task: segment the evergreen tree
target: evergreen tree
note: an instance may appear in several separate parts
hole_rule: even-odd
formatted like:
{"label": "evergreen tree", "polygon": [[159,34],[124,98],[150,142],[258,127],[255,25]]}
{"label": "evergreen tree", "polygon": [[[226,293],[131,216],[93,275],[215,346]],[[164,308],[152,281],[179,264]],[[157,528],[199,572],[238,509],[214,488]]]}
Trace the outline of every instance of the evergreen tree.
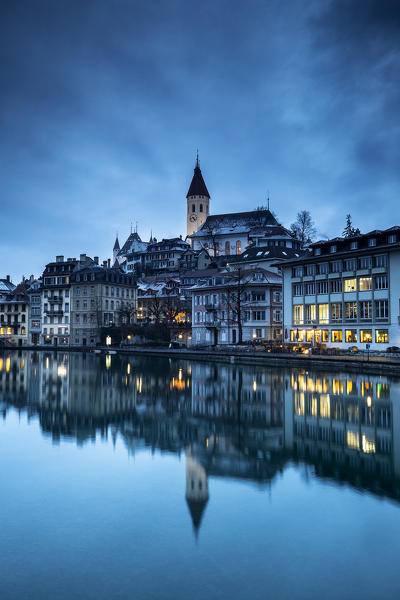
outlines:
{"label": "evergreen tree", "polygon": [[360,234],[360,229],[358,228],[354,228],[352,224],[351,215],[347,213],[346,220],[346,225],[343,231],[343,237],[347,238],[355,236]]}

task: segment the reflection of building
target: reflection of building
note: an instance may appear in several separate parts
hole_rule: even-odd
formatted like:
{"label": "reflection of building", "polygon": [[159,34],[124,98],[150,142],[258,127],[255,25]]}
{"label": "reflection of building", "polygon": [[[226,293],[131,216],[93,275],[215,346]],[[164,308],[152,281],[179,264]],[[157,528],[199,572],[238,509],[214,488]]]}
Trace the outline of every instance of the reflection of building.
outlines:
{"label": "reflection of building", "polygon": [[323,374],[293,373],[291,377],[291,387],[286,399],[286,439],[288,447],[301,457],[333,468],[344,477],[358,479],[372,477],[386,479],[394,476],[400,478],[400,407],[391,396],[391,386],[396,385],[382,377],[350,375],[327,376]]}
{"label": "reflection of building", "polygon": [[203,514],[209,498],[208,491],[208,477],[205,469],[192,455],[189,449],[186,452],[186,499],[190,512],[194,529],[197,536]]}

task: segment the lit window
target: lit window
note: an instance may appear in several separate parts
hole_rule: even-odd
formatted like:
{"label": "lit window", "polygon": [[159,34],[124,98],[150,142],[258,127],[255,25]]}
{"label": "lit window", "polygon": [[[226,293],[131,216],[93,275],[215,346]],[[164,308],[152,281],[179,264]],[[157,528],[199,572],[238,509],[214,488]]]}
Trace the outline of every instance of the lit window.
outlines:
{"label": "lit window", "polygon": [[329,321],[329,304],[320,304],[318,308],[319,308],[319,322],[322,323],[328,323]]}
{"label": "lit window", "polygon": [[236,253],[237,255],[241,253],[241,243],[239,239],[237,242],[236,240]]}
{"label": "lit window", "polygon": [[363,343],[371,343],[372,341],[372,330],[360,330],[360,342]]}
{"label": "lit window", "polygon": [[331,332],[331,336],[332,342],[334,342],[341,343],[343,340],[343,334],[342,330],[332,330]]}
{"label": "lit window", "polygon": [[303,305],[294,305],[293,310],[293,320],[294,324],[303,324],[304,320],[304,309]]}
{"label": "lit window", "polygon": [[345,316],[347,320],[356,320],[357,316],[357,302],[346,302],[345,305]]}
{"label": "lit window", "polygon": [[344,292],[353,292],[357,290],[357,282],[356,278],[352,278],[354,279],[345,279],[344,282]]}
{"label": "lit window", "polygon": [[353,330],[346,330],[345,333],[345,341],[348,343],[353,343],[357,342],[357,330],[351,329]]}
{"label": "lit window", "polygon": [[231,242],[227,241],[225,243],[225,255],[230,255],[230,243]]}
{"label": "lit window", "polygon": [[372,278],[370,277],[363,277],[359,279],[359,291],[368,291],[372,289]]}
{"label": "lit window", "polygon": [[388,343],[389,341],[388,330],[386,329],[376,330],[375,333],[375,339],[376,343]]}
{"label": "lit window", "polygon": [[309,323],[310,323],[316,320],[316,305],[314,304],[308,304],[310,305],[306,305],[306,322]]}

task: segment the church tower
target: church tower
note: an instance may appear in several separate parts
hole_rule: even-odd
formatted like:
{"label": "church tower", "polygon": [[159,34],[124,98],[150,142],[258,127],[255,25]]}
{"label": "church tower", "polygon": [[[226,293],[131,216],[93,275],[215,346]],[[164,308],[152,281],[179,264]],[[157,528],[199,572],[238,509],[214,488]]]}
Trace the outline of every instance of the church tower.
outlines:
{"label": "church tower", "polygon": [[186,500],[190,513],[195,534],[197,538],[200,527],[204,511],[206,507],[209,498],[208,487],[208,479],[206,471],[204,468],[193,455],[191,449],[187,447],[186,452]]}
{"label": "church tower", "polygon": [[204,181],[200,167],[198,154],[197,152],[196,164],[193,177],[187,195],[187,236],[188,236],[195,232],[203,225],[209,214],[209,210],[210,196]]}

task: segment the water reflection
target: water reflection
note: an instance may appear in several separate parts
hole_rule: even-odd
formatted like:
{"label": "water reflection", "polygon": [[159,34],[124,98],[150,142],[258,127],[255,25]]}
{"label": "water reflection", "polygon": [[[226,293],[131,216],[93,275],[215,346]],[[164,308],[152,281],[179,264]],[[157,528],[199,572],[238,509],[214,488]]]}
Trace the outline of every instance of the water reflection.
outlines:
{"label": "water reflection", "polygon": [[130,454],[148,449],[180,454],[186,461],[186,499],[196,535],[208,504],[213,500],[209,477],[228,477],[252,481],[262,486],[270,486],[277,474],[283,471],[288,463],[300,462],[309,466],[315,476],[350,485],[368,492],[400,499],[400,379],[358,374],[337,374],[195,362],[73,353],[30,353],[21,351],[0,357],[0,407],[4,420],[10,410],[26,411],[28,418],[39,417],[41,430],[57,444],[62,438],[71,438],[79,444],[101,437],[121,438]]}

